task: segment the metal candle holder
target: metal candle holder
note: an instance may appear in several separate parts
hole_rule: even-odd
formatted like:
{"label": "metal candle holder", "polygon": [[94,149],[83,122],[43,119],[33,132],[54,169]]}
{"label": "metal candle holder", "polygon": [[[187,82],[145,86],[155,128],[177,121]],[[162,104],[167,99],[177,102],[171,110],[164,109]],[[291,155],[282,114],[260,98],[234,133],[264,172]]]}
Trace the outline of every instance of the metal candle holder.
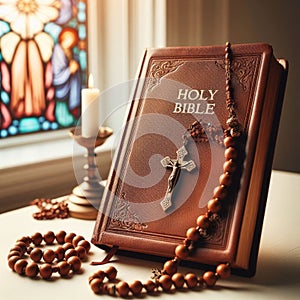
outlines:
{"label": "metal candle holder", "polygon": [[81,128],[76,128],[71,129],[69,133],[72,138],[80,145],[87,149],[87,164],[84,165],[84,169],[86,170],[86,175],[84,178],[82,183],[74,188],[68,200],[69,212],[72,217],[83,219],[87,219],[91,220],[96,219],[98,211],[99,204],[103,194],[104,188],[100,183],[99,178],[96,174],[97,168],[95,161],[96,154],[95,149],[101,145],[104,144],[107,138],[112,135],[113,132],[111,128],[107,127],[101,127],[98,132],[98,135],[95,137],[83,137],[81,134]]}

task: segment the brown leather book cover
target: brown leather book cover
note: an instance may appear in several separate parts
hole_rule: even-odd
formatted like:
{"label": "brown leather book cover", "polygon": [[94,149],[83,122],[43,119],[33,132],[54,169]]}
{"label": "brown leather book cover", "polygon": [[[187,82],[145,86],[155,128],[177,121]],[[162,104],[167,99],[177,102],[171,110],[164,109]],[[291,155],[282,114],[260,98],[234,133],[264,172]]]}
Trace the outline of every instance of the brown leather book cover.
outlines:
{"label": "brown leather book cover", "polygon": [[[186,154],[179,151],[183,145],[183,135],[193,122],[199,121],[206,126],[206,133],[213,127],[219,135],[225,127],[228,115],[226,111],[224,46],[208,46],[206,47],[175,47],[146,50],[142,59],[122,137],[114,158],[104,195],[101,203],[92,239],[93,243],[103,248],[117,245],[121,250],[163,257],[173,257],[175,248],[185,237],[186,230],[194,226],[198,216],[206,212],[207,203],[212,197],[213,189],[218,185],[219,177],[223,172],[224,156],[224,146],[214,141],[204,139],[199,142],[186,146]],[[238,119],[243,127],[246,137],[245,157],[238,192],[230,202],[226,214],[216,218],[213,232],[206,235],[205,241],[189,259],[191,264],[198,263],[208,265],[215,265],[221,262],[231,262],[238,273],[249,276],[255,273],[257,256],[277,132],[287,72],[286,62],[275,60],[271,45],[263,44],[240,44],[232,46],[232,76],[231,81]],[[184,165],[171,196],[172,205],[167,209],[162,201],[167,197],[168,181],[176,158],[180,158]]]}

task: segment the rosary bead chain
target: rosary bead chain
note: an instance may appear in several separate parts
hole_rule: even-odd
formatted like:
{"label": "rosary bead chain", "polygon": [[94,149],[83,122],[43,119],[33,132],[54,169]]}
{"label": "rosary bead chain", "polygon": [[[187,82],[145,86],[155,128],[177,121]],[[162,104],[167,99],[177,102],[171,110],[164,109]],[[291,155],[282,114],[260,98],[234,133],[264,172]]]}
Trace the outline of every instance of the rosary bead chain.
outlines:
{"label": "rosary bead chain", "polygon": [[[207,208],[207,213],[199,216],[196,221],[197,227],[192,227],[187,230],[186,234],[186,238],[181,245],[176,246],[175,251],[175,257],[179,260],[183,260],[187,258],[190,254],[190,249],[193,249],[195,243],[198,242],[201,237],[202,233],[207,231],[211,225],[214,215],[217,215],[222,209],[223,204],[222,203],[228,195],[236,168],[230,172],[227,169],[220,177],[220,185],[215,188],[213,194],[213,198],[208,201]],[[229,162],[238,164],[237,160],[239,155],[239,149],[235,146],[234,147],[236,155],[227,157],[225,153],[226,162],[231,161]],[[232,138],[226,137],[226,144],[227,146],[225,151],[230,148],[238,143],[233,143],[233,140],[239,139],[239,137]],[[165,265],[162,272],[169,273],[168,265]]]}
{"label": "rosary bead chain", "polygon": [[[187,230],[185,240],[175,248],[175,254],[174,258],[165,262],[162,270],[154,270],[153,280],[149,280],[144,284],[137,280],[130,284],[124,281],[120,281],[117,283],[110,282],[109,275],[112,271],[99,271],[95,273],[88,279],[92,290],[97,294],[106,294],[123,297],[134,296],[141,296],[142,292],[151,293],[158,291],[168,292],[172,289],[180,289],[184,288],[193,289],[197,287],[211,287],[215,285],[218,279],[225,279],[229,277],[231,273],[230,263],[222,263],[217,266],[215,272],[211,271],[204,272],[202,276],[198,276],[194,273],[183,274],[178,272],[178,268],[180,261],[186,259],[191,253],[191,249],[193,249],[202,236],[210,227],[214,219],[224,207],[223,203],[230,193],[233,179],[238,169],[241,149],[239,146],[241,144],[242,128],[236,116],[235,109],[235,102],[232,97],[231,74],[231,67],[232,55],[230,43],[226,43],[225,54],[225,60],[226,106],[229,114],[227,122],[228,129],[224,131],[221,138],[214,127],[206,123],[201,124],[199,121],[194,122],[183,136],[184,144],[187,143],[188,134],[197,142],[206,142],[212,139],[217,142],[221,143],[225,146],[223,172],[219,179],[219,184],[213,191],[213,198],[207,202],[207,212],[199,216],[196,221],[196,227],[192,227]],[[114,281],[117,275],[117,270],[113,267],[109,267],[114,269]],[[109,280],[105,282],[105,277]]]}
{"label": "rosary bead chain", "polygon": [[[49,279],[53,273],[58,273],[63,277],[68,276],[71,271],[77,273],[81,268],[81,261],[88,255],[90,248],[90,243],[81,236],[78,236],[74,233],[65,234],[67,233],[65,231],[61,231],[56,234],[52,231],[48,231],[43,236],[40,232],[35,233],[30,237],[26,236],[19,239],[11,249],[8,255],[8,265],[12,270],[21,275],[25,275],[32,278],[40,274],[41,278],[45,279]],[[58,246],[55,250],[49,249],[43,250],[40,248],[32,248],[37,246],[41,246],[44,240],[45,245],[53,245],[56,239]],[[29,256],[32,261],[28,263],[26,256]]]}
{"label": "rosary bead chain", "polygon": [[[171,275],[169,274],[162,274],[159,278],[152,280],[148,280],[144,283],[138,280],[134,280],[131,284],[123,280],[116,282],[117,270],[111,266],[105,271],[100,270],[96,272],[89,277],[89,284],[92,290],[96,294],[106,294],[123,297],[134,296],[140,297],[143,293],[150,294],[157,292],[167,292],[174,289],[179,290],[186,288],[189,289],[194,289],[198,287],[213,287],[218,279],[227,279],[230,275],[230,268],[229,264],[221,264],[216,267],[216,272],[207,271],[201,276],[197,276],[197,274],[193,273],[182,274],[177,272]],[[110,274],[113,274],[112,279]]]}

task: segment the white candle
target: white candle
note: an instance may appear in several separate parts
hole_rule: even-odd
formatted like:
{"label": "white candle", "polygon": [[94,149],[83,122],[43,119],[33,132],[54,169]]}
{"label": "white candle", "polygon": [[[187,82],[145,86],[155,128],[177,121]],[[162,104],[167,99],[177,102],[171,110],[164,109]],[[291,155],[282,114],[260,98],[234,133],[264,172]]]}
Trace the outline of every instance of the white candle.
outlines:
{"label": "white candle", "polygon": [[81,117],[81,133],[83,137],[93,137],[98,134],[99,126],[99,102],[98,97],[100,93],[99,89],[94,88],[94,79],[91,73],[88,80],[88,88],[82,89],[81,94],[81,108],[82,112]]}

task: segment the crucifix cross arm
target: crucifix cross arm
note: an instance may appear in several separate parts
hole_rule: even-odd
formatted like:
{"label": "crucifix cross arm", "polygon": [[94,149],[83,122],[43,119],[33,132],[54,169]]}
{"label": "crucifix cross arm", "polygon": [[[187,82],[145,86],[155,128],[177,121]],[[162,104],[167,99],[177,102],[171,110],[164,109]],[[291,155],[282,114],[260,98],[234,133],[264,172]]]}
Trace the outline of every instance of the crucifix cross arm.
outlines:
{"label": "crucifix cross arm", "polygon": [[183,161],[184,158],[188,153],[184,145],[176,151],[177,155],[177,159],[172,159],[168,156],[167,156],[163,159],[161,161],[162,166],[166,168],[172,168],[172,171],[168,179],[168,186],[165,197],[164,198],[160,203],[164,211],[165,211],[172,206],[172,204],[171,200],[174,189],[178,181],[181,170],[181,169],[186,170],[190,173],[196,166],[193,160],[187,161]]}

